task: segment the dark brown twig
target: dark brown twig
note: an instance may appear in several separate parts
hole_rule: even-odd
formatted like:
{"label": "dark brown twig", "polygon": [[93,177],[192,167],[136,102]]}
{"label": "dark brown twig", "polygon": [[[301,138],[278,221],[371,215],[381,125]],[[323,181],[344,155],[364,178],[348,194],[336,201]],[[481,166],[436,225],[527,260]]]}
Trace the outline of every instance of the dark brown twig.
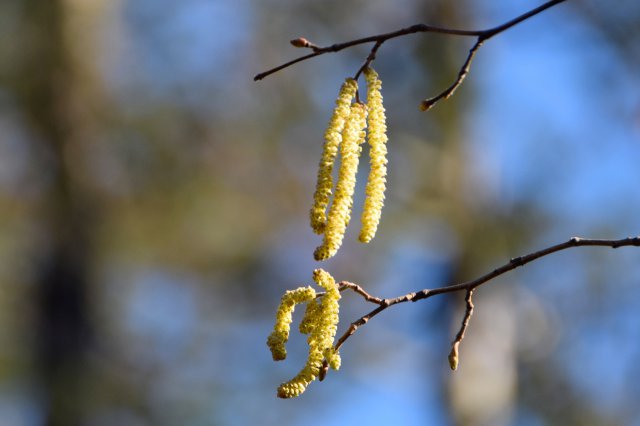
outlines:
{"label": "dark brown twig", "polygon": [[381,299],[379,306],[352,323],[347,330],[338,340],[335,345],[336,350],[340,348],[348,338],[356,332],[358,328],[366,324],[370,319],[391,306],[407,302],[414,302],[441,294],[459,291],[465,291],[469,292],[503,274],[548,255],[574,247],[595,246],[616,248],[628,246],[640,247],[640,237],[632,237],[616,240],[587,239],[574,237],[563,243],[557,244],[523,256],[513,258],[507,263],[480,277],[473,280],[453,285],[430,289],[425,289],[389,299]]}
{"label": "dark brown twig", "polygon": [[459,346],[463,339],[467,328],[474,310],[474,306],[472,301],[473,289],[468,289],[466,295],[465,300],[466,304],[466,308],[464,317],[459,330],[453,343],[452,344],[452,348],[449,354],[448,358],[451,369],[455,371],[457,369],[459,362]]}
{"label": "dark brown twig", "polygon": [[[371,295],[367,292],[360,286],[354,283],[349,282],[345,281],[338,282],[338,287],[340,292],[349,289],[353,291],[363,297],[365,301],[380,305],[381,305],[385,302],[381,299]],[[319,373],[319,380],[323,381],[328,371],[329,366],[327,360],[325,359]],[[325,294],[323,293],[319,293],[317,296],[318,297]]]}
{"label": "dark brown twig", "polygon": [[[353,79],[357,81],[362,72],[375,60],[376,54],[381,45],[385,42],[383,41],[377,41],[372,48],[369,54],[363,64],[358,70],[354,76]],[[359,90],[356,90],[356,102],[360,102]]]}
{"label": "dark brown twig", "polygon": [[457,78],[449,87],[439,94],[431,98],[423,100],[420,105],[420,108],[423,112],[428,110],[439,101],[443,99],[447,99],[452,96],[458,87],[462,84],[470,69],[471,63],[477,51],[482,45],[483,41],[479,39],[470,50],[466,60],[463,65],[459,70]]}
{"label": "dark brown twig", "polygon": [[356,284],[346,281],[342,281],[338,283],[339,290],[342,291],[346,289],[350,289],[356,293],[362,296],[366,301],[380,305],[383,304],[383,300],[379,298],[373,296],[368,293],[360,286]]}
{"label": "dark brown twig", "polygon": [[358,79],[363,70],[374,61],[377,51],[384,42],[391,39],[417,33],[437,33],[460,36],[476,37],[476,40],[459,72],[456,80],[445,90],[436,96],[422,101],[419,107],[424,111],[429,109],[440,100],[449,98],[462,83],[469,71],[472,60],[483,42],[538,14],[547,9],[567,0],[552,0],[513,19],[495,27],[483,30],[463,30],[439,27],[422,24],[417,24],[395,31],[357,39],[324,47],[319,47],[303,38],[290,41],[294,46],[311,48],[313,53],[302,56],[256,75],[254,81],[260,80],[274,73],[300,62],[328,53],[336,52],[362,44],[375,43],[364,63],[356,73],[354,79]]}
{"label": "dark brown twig", "polygon": [[354,76],[354,80],[357,80],[363,71],[375,60],[376,54],[378,50],[384,42],[385,41],[379,41],[375,43],[375,44],[372,48],[364,63],[363,64],[358,70]]}

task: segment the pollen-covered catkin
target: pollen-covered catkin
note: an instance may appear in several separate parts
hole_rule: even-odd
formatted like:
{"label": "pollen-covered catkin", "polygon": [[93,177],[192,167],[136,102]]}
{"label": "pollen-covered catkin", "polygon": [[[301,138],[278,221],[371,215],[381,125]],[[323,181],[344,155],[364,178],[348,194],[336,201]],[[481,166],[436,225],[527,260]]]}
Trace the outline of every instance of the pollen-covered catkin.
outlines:
{"label": "pollen-covered catkin", "polygon": [[327,272],[322,269],[316,269],[313,274],[313,278],[316,283],[326,290],[325,294],[322,298],[320,309],[321,313],[317,328],[319,331],[315,337],[319,340],[312,343],[318,344],[321,348],[323,354],[328,360],[333,354],[333,342],[337,331],[337,327],[339,320],[339,301],[341,297],[338,287],[333,277]]}
{"label": "pollen-covered catkin", "polygon": [[286,359],[286,350],[285,345],[289,337],[290,325],[292,321],[292,314],[297,304],[313,301],[316,296],[315,290],[310,286],[287,291],[282,297],[276,315],[276,321],[272,332],[267,339],[267,344],[271,351],[273,359],[277,361]]}
{"label": "pollen-covered catkin", "polygon": [[303,369],[291,380],[280,385],[277,390],[277,396],[281,398],[291,398],[296,397],[303,393],[309,384],[317,377],[322,366],[323,358],[322,353],[310,347],[309,356]]}
{"label": "pollen-covered catkin", "polygon": [[[310,331],[307,341],[309,345],[309,355],[306,363],[302,370],[291,380],[280,385],[277,392],[279,398],[290,398],[298,396],[305,391],[310,382],[317,379],[325,357],[333,369],[339,368],[340,359],[338,353],[333,350],[333,342],[335,338],[338,322],[339,307],[338,302],[341,296],[337,285],[329,273],[321,269],[315,269],[313,277],[315,282],[326,290],[319,304],[314,301],[309,302],[305,317],[309,315],[314,318],[313,326]],[[316,308],[308,308],[312,303],[316,304]]]}
{"label": "pollen-covered catkin", "polygon": [[310,223],[312,228],[318,235],[324,232],[327,220],[326,211],[333,186],[332,173],[333,167],[343,135],[343,130],[346,122],[350,114],[350,104],[355,95],[357,88],[357,82],[349,77],[341,87],[331,119],[324,135],[325,141],[322,156],[320,161],[314,198],[314,203],[310,213]]}
{"label": "pollen-covered catkin", "polygon": [[323,243],[314,251],[314,258],[319,261],[327,259],[335,255],[342,243],[345,231],[350,219],[352,205],[359,159],[366,133],[364,130],[366,125],[367,106],[355,102],[351,107],[351,111],[343,130],[341,149],[341,164],[333,202],[330,208],[324,233]]}
{"label": "pollen-covered catkin", "polygon": [[332,348],[329,354],[325,354],[325,358],[326,358],[330,367],[334,370],[339,370],[339,369],[341,365],[341,358],[339,352]]}
{"label": "pollen-covered catkin", "polygon": [[381,91],[381,83],[376,72],[371,68],[366,68],[364,72],[367,85],[368,125],[368,141],[370,149],[370,172],[366,188],[366,196],[361,218],[362,228],[358,239],[364,243],[370,242],[375,235],[380,219],[383,205],[387,170],[386,166],[387,162],[387,143],[385,110],[383,106]]}
{"label": "pollen-covered catkin", "polygon": [[304,315],[299,325],[299,329],[300,333],[305,334],[311,333],[316,326],[321,312],[320,307],[320,301],[317,299],[307,302]]}

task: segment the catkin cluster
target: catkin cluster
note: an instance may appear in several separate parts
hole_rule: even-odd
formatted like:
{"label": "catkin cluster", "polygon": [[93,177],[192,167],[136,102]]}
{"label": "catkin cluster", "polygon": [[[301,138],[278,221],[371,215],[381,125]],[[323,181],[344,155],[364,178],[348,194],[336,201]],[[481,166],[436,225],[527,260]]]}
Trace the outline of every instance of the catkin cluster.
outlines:
{"label": "catkin cluster", "polygon": [[321,297],[316,297],[315,291],[310,287],[302,287],[292,291],[288,291],[283,297],[277,314],[274,329],[267,341],[274,360],[281,360],[286,358],[285,344],[288,339],[291,321],[291,314],[296,304],[306,303],[305,314],[299,326],[300,333],[308,335],[309,354],[305,366],[293,379],[280,385],[277,392],[278,397],[283,398],[297,397],[306,390],[307,386],[319,375],[325,358],[330,367],[336,370],[340,367],[340,354],[334,350],[333,343],[336,334],[338,321],[340,292],[336,283],[329,273],[321,269],[316,269],[313,274],[313,280],[326,291]]}
{"label": "catkin cluster", "polygon": [[[323,242],[314,252],[315,260],[325,260],[335,255],[342,243],[351,214],[358,166],[363,143],[368,139],[370,156],[370,172],[366,187],[366,197],[361,220],[363,225],[358,239],[366,244],[374,237],[380,220],[384,199],[387,160],[385,112],[382,102],[381,83],[376,72],[368,67],[364,72],[367,88],[367,103],[353,102],[358,89],[355,79],[347,79],[341,87],[334,111],[324,136],[325,141],[319,168],[313,206],[310,212],[311,227],[317,234],[323,234]],[[295,398],[305,391],[308,385],[320,375],[324,363],[335,370],[340,369],[341,359],[333,344],[339,320],[339,288],[332,276],[322,269],[316,269],[313,274],[313,280],[326,291],[318,296],[312,287],[303,287],[285,292],[278,308],[274,328],[267,340],[274,361],[284,360],[287,354],[285,346],[289,336],[293,313],[296,305],[306,303],[305,312],[298,330],[307,336],[309,351],[305,366],[293,379],[280,385],[277,391],[278,398]],[[339,152],[340,167],[332,201],[331,196],[334,189],[332,173]]]}
{"label": "catkin cluster", "polygon": [[286,357],[286,352],[285,345],[289,338],[290,326],[292,319],[292,315],[296,305],[314,300],[316,296],[315,290],[311,287],[301,287],[294,290],[289,290],[282,296],[281,301],[276,314],[276,320],[273,331],[267,339],[267,344],[271,350],[272,356],[274,361],[284,360]]}
{"label": "catkin cluster", "polygon": [[[315,260],[325,260],[335,255],[342,243],[347,226],[350,220],[358,165],[363,143],[367,137],[369,145],[371,171],[368,180],[362,218],[362,227],[359,238],[361,242],[368,243],[375,235],[383,207],[386,176],[386,141],[387,143],[385,116],[381,93],[381,83],[376,72],[371,67],[364,70],[367,87],[367,104],[352,102],[357,90],[357,83],[352,79],[347,79],[340,90],[334,111],[325,134],[325,142],[319,168],[313,207],[310,212],[312,229],[317,233],[324,235],[322,244],[314,251]],[[329,208],[329,202],[333,188],[332,173],[339,149],[341,161],[333,200]],[[368,135],[365,130],[368,125]]]}

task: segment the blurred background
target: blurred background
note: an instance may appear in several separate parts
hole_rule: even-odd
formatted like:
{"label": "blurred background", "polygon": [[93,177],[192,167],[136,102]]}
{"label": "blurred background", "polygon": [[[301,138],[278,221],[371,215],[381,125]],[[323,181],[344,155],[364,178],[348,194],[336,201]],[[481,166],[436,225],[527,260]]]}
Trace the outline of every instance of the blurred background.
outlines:
{"label": "blurred background", "polygon": [[[280,297],[287,289],[310,284],[312,270],[321,265],[339,280],[355,281],[380,298],[475,278],[512,258],[575,236],[616,239],[640,234],[640,27],[640,2],[568,1],[492,39],[480,50],[467,80],[453,98],[422,114],[418,103],[450,85],[474,40],[424,33],[390,41],[381,48],[375,66],[384,84],[390,152],[387,200],[377,237],[367,246],[356,242],[359,220],[354,220],[338,256],[320,265],[311,258],[320,239],[308,228],[308,216],[324,132],[341,81],[355,72],[368,52],[367,45],[309,60],[255,83],[252,76],[303,53],[287,43],[300,35],[322,46],[420,23],[472,29],[493,27],[538,5],[540,1],[296,0],[3,0],[0,4],[0,426],[75,425],[390,425],[640,425],[640,251],[633,248],[576,248],[548,257],[482,286],[475,296],[476,310],[461,350],[461,368],[452,374],[446,358],[465,306],[460,293],[389,309],[358,331],[342,349],[343,368],[293,401],[276,399],[277,384],[292,378],[306,361],[306,340],[293,332],[287,361],[274,364],[265,344]],[[339,333],[372,307],[353,294],[343,295]],[[359,218],[367,165],[362,162],[353,218]]]}

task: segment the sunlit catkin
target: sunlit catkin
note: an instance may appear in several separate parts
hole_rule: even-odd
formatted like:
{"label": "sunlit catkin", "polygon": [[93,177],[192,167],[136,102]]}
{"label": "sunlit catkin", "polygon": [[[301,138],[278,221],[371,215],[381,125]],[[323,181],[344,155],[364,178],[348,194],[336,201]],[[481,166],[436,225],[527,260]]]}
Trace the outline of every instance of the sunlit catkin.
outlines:
{"label": "sunlit catkin", "polygon": [[334,369],[340,368],[340,361],[339,354],[333,350],[333,342],[335,338],[339,317],[339,307],[338,302],[341,296],[337,285],[329,273],[321,269],[315,269],[313,277],[315,282],[326,290],[319,303],[313,300],[309,302],[303,321],[305,325],[301,331],[308,333],[309,355],[306,363],[302,370],[291,380],[282,384],[278,387],[277,394],[279,398],[291,398],[296,397],[303,393],[311,382],[317,378],[325,358]]}
{"label": "sunlit catkin", "polygon": [[360,242],[367,243],[375,236],[380,219],[384,201],[387,167],[387,149],[386,120],[381,91],[381,83],[376,72],[371,68],[366,68],[364,72],[367,85],[368,125],[368,141],[370,149],[370,172],[366,188],[366,196],[361,218],[362,226],[359,237]]}
{"label": "sunlit catkin", "polygon": [[310,213],[310,223],[312,228],[318,235],[324,232],[327,220],[326,211],[333,187],[332,172],[333,168],[340,144],[343,138],[343,130],[350,113],[350,105],[357,89],[357,82],[350,78],[345,81],[340,90],[334,111],[324,135],[325,141],[319,167],[316,188],[314,195],[314,203]]}
{"label": "sunlit catkin", "polygon": [[273,359],[277,361],[286,359],[286,352],[285,345],[289,337],[290,325],[292,321],[292,314],[296,304],[313,301],[316,296],[315,290],[311,287],[301,287],[295,290],[289,290],[282,296],[281,301],[276,314],[276,319],[274,328],[267,340],[267,344],[271,351]]}
{"label": "sunlit catkin", "polygon": [[325,260],[335,255],[342,243],[343,237],[350,218],[360,153],[362,149],[361,145],[364,141],[365,133],[367,109],[365,105],[355,102],[351,107],[351,111],[342,133],[341,156],[341,164],[333,202],[330,207],[324,234],[323,244],[314,251],[314,259],[319,260]]}
{"label": "sunlit catkin", "polygon": [[311,333],[317,324],[320,313],[321,303],[318,299],[315,299],[307,302],[304,315],[299,325],[299,329],[300,333],[305,334]]}
{"label": "sunlit catkin", "polygon": [[324,357],[330,361],[336,354],[338,358],[337,365],[339,369],[339,356],[333,349],[333,342],[337,331],[337,327],[339,320],[339,301],[341,297],[338,287],[333,277],[327,272],[322,269],[315,269],[313,275],[314,281],[326,291],[322,299],[320,310],[321,312],[320,319],[316,328],[318,332],[313,343],[319,345]]}

